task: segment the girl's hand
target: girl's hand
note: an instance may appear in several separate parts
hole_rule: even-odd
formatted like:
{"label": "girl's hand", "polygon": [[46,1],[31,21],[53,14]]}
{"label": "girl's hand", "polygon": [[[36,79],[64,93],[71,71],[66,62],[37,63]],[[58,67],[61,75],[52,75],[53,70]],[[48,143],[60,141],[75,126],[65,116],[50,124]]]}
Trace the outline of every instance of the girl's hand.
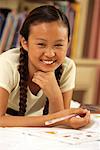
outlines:
{"label": "girl's hand", "polygon": [[35,73],[34,74],[32,81],[36,83],[36,84],[40,86],[41,90],[42,88],[45,94],[49,99],[53,99],[54,97],[54,95],[58,97],[60,92],[61,95],[61,92],[57,82],[56,79],[54,72],[46,72],[38,71]]}
{"label": "girl's hand", "polygon": [[84,126],[88,125],[90,122],[90,111],[89,111],[85,109],[79,108],[80,109],[72,110],[72,113],[74,110],[77,115],[76,117],[73,117],[67,120],[66,119],[64,124],[68,124],[71,128],[77,129]]}

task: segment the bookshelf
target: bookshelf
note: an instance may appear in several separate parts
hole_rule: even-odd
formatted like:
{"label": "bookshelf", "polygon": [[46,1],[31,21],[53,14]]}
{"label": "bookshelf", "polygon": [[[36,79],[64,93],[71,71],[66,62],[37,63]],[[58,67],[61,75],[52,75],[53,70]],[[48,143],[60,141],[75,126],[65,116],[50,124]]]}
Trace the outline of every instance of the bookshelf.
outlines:
{"label": "bookshelf", "polygon": [[14,9],[18,9],[20,2],[19,0],[0,0],[0,8],[5,8]]}
{"label": "bookshelf", "polygon": [[[28,11],[40,5],[47,4],[54,4],[61,8],[68,17],[70,21],[72,38],[71,43],[70,50],[69,48],[68,56],[72,58],[75,62],[77,67],[76,86],[75,91],[74,89],[73,99],[74,99],[83,103],[100,104],[100,96],[98,88],[100,83],[99,84],[100,78],[99,70],[100,66],[100,59],[99,61],[100,55],[100,33],[100,26],[99,28],[100,20],[100,1],[98,0],[20,0],[0,0],[0,7],[3,8],[8,7],[6,8],[14,9],[20,12],[27,8]],[[96,38],[93,41],[93,37],[94,33]],[[93,53],[92,57],[90,57],[90,53],[91,55]],[[97,25],[94,25],[94,21],[95,23]],[[94,31],[93,27],[94,28],[96,29]],[[92,53],[91,54],[91,49],[92,49]]]}
{"label": "bookshelf", "polygon": [[83,104],[92,104],[96,105],[98,102],[100,105],[100,102],[98,98],[99,96],[99,92],[98,92],[100,81],[98,84],[98,76],[100,76],[100,60],[88,59],[76,59],[74,60],[75,62],[77,67],[76,80],[76,85],[73,96],[73,99]]}

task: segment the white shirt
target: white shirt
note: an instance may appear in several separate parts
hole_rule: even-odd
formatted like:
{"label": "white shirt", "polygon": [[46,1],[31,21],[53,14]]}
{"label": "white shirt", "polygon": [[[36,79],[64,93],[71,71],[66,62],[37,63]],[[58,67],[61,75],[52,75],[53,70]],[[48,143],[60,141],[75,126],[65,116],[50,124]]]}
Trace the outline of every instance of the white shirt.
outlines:
{"label": "white shirt", "polygon": [[[13,48],[15,49],[11,49],[5,52],[0,55],[0,87],[1,87],[5,89],[9,92],[8,107],[9,107],[15,110],[19,110],[19,86],[20,76],[18,70],[19,63],[20,49],[18,48]],[[60,81],[60,88],[62,92],[62,93],[72,89],[75,87],[75,83],[76,69],[74,62],[70,58],[66,57],[62,65],[63,69],[63,72]],[[36,96],[32,94],[28,86],[27,98],[27,102],[26,115],[32,114],[35,115],[41,115],[43,114],[43,110],[45,102],[45,96],[42,89],[40,90]]]}

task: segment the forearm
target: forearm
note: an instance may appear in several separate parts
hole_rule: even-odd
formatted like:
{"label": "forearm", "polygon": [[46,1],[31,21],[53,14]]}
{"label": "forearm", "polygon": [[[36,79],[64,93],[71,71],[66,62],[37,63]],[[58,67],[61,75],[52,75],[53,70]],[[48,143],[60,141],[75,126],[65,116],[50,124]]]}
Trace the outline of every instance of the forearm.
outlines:
{"label": "forearm", "polygon": [[57,122],[51,125],[47,125],[49,126],[47,127],[51,126],[62,125],[69,126],[73,128],[77,128],[82,127],[86,125],[90,122],[90,112],[86,111],[88,110],[83,109],[79,108],[81,109],[76,109],[72,108],[74,109],[69,109],[61,111],[55,113],[42,116],[4,116],[0,116],[0,127],[43,127],[48,126],[46,125],[45,124],[46,121],[62,117],[72,114],[77,114],[82,115],[82,114],[84,115],[85,113],[85,117],[80,118],[82,117],[76,118],[78,117],[72,117],[72,119],[67,119],[63,121]]}
{"label": "forearm", "polygon": [[38,126],[36,127],[41,127],[45,126],[45,122],[48,120],[49,120],[61,117],[63,115],[59,113],[61,112],[58,113],[55,113],[47,115],[41,116],[0,116],[0,127],[33,127]]}
{"label": "forearm", "polygon": [[60,111],[64,109],[64,104],[62,94],[56,94],[58,95],[53,95],[53,97],[51,98],[49,98],[49,113],[52,113]]}
{"label": "forearm", "polygon": [[44,121],[45,123],[46,118],[42,116],[43,117],[39,116],[40,117],[32,116],[1,116],[0,119],[0,126],[3,127],[14,127],[12,126],[17,127],[15,126],[20,127],[25,127],[40,126],[44,126]]}

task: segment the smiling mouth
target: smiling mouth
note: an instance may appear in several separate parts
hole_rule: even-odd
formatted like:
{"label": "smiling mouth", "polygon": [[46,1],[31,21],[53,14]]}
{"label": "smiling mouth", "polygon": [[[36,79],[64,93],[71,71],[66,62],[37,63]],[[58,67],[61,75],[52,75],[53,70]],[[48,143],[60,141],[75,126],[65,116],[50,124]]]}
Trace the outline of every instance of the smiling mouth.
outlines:
{"label": "smiling mouth", "polygon": [[52,60],[42,60],[43,63],[49,65],[53,64],[54,63],[56,62]]}

